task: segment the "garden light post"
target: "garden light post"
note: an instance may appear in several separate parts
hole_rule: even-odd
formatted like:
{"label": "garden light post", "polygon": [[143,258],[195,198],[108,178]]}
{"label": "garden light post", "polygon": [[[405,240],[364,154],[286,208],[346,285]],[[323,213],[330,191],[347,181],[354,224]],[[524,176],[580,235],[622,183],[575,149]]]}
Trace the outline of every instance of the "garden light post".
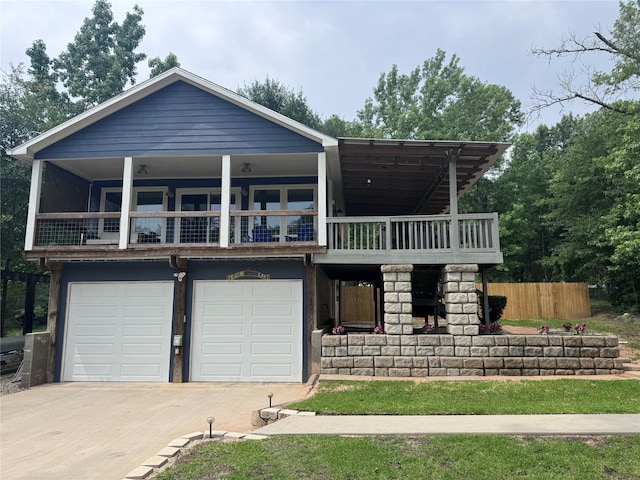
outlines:
{"label": "garden light post", "polygon": [[273,393],[271,392],[270,391],[267,395],[269,399],[269,408],[273,407],[272,406],[272,401]]}
{"label": "garden light post", "polygon": [[213,416],[207,418],[207,422],[209,423],[209,438],[212,438],[212,425],[215,419]]}

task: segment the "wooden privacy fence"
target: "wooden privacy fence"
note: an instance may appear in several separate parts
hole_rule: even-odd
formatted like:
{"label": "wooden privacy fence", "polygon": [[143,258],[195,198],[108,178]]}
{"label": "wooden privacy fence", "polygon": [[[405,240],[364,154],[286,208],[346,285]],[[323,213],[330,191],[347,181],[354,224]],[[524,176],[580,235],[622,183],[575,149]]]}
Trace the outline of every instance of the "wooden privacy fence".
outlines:
{"label": "wooden privacy fence", "polygon": [[376,318],[374,295],[374,286],[342,286],[340,296],[340,317],[342,322],[369,323],[374,326]]}
{"label": "wooden privacy fence", "polygon": [[[508,319],[524,319],[547,318],[572,319],[587,318],[591,316],[588,287],[587,283],[489,283],[488,288],[489,295],[501,295],[507,297],[507,305],[504,311],[503,318]],[[481,283],[476,288],[482,289]]]}

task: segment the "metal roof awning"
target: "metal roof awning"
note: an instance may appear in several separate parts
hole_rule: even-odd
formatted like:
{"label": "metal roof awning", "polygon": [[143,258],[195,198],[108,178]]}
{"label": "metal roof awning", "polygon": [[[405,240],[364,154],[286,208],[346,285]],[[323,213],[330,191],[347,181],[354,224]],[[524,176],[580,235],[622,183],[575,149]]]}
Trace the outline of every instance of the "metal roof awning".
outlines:
{"label": "metal roof awning", "polygon": [[457,156],[457,184],[458,198],[474,184],[495,162],[511,144],[499,142],[475,142],[339,138],[340,164],[345,207],[347,216],[428,214],[445,213],[449,207],[449,162],[453,155]]}

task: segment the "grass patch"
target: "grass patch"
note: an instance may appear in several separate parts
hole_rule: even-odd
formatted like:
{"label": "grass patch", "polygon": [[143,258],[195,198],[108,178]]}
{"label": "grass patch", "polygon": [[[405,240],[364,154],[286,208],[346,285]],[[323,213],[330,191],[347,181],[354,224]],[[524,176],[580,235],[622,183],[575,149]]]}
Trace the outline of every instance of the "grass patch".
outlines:
{"label": "grass patch", "polygon": [[348,438],[333,436],[279,436],[265,440],[228,443],[215,442],[202,445],[180,460],[173,466],[157,475],[155,480],[269,479],[409,479],[426,478],[436,480],[461,479],[472,480],[504,478],[550,479],[637,479],[640,475],[640,436],[612,437],[530,437],[457,435],[408,437],[384,436]]}
{"label": "grass patch", "polygon": [[388,414],[411,415],[446,414],[553,414],[640,413],[640,382],[636,380],[586,380],[558,379],[541,381],[532,380],[512,381],[429,382],[419,383],[408,381],[321,382],[315,395],[309,399],[289,405],[293,409],[314,411],[325,414]]}
{"label": "grass patch", "polygon": [[[587,327],[587,332],[608,333],[616,335],[622,339],[629,341],[629,347],[635,350],[640,350],[640,316],[635,315],[619,316],[604,314],[585,319],[573,320],[571,321],[574,325],[578,323],[586,323]],[[562,325],[568,320],[556,319],[533,319],[511,320],[500,319],[500,323],[504,325],[518,326],[539,328],[542,325],[546,325],[553,329],[563,330]]]}

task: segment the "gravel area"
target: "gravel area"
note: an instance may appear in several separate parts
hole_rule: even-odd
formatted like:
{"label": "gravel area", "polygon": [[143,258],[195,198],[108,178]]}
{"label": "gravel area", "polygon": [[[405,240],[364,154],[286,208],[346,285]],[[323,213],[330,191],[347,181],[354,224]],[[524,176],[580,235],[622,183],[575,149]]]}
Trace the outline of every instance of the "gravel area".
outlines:
{"label": "gravel area", "polygon": [[10,373],[4,374],[0,377],[0,396],[8,395],[14,393],[24,390],[24,389],[19,382],[13,382],[14,377],[15,373]]}

